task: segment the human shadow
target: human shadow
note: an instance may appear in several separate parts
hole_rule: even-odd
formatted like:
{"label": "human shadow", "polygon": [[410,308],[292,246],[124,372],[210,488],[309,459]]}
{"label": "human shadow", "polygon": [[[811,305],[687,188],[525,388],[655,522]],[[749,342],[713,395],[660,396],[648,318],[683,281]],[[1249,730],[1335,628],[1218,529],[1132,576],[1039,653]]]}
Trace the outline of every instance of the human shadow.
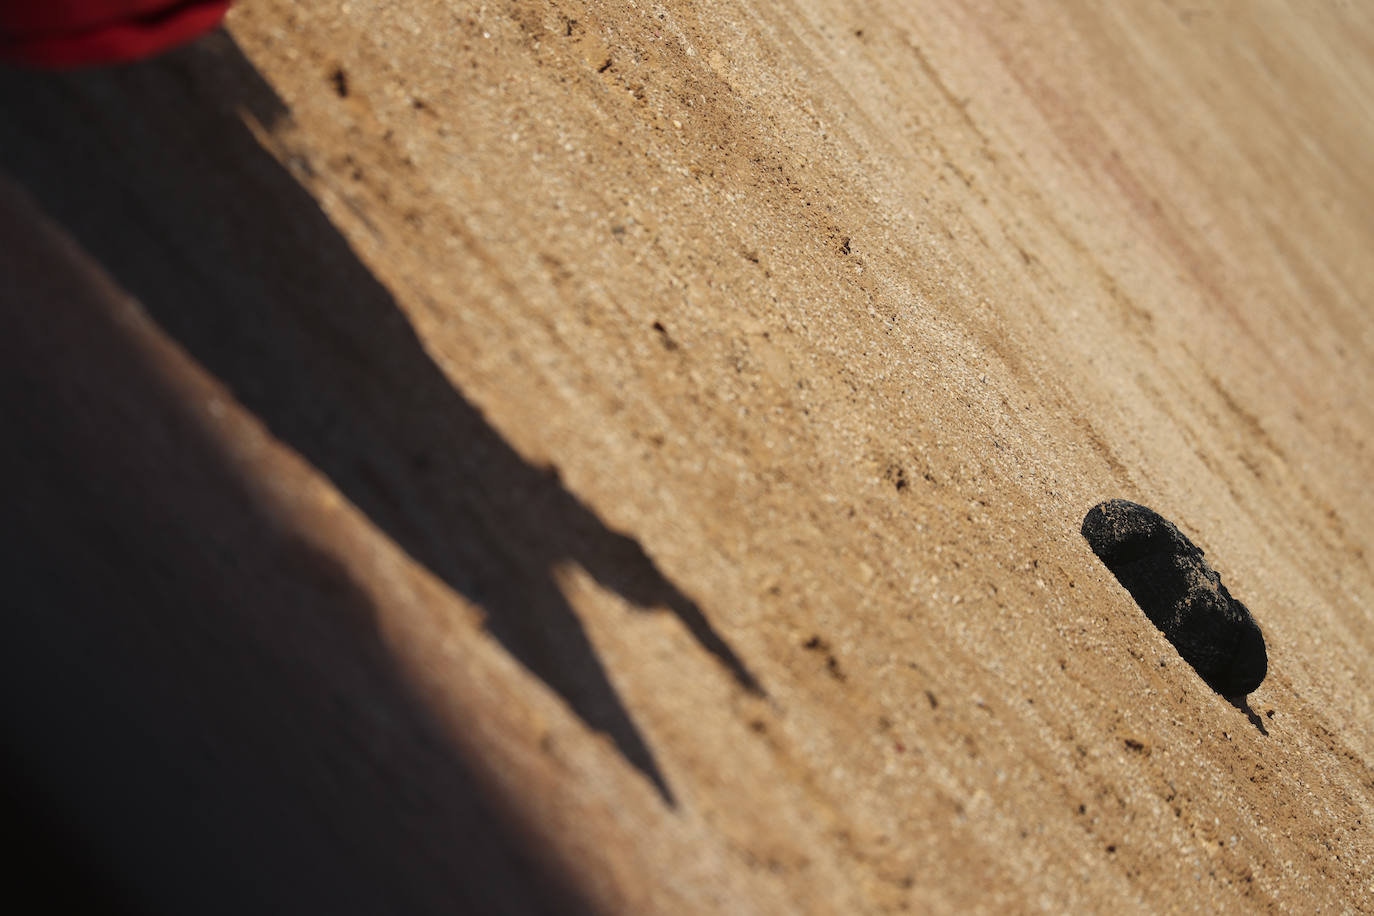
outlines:
{"label": "human shadow", "polygon": [[257,143],[239,110],[270,126],[286,115],[285,107],[225,32],[157,60],[99,73],[52,75],[0,73],[0,165],[12,172],[152,316],[279,438],[306,458],[409,555],[486,611],[488,631],[517,659],[561,696],[586,724],[611,736],[623,757],[649,778],[670,805],[674,795],[553,575],[558,564],[571,560],[636,607],[670,610],[744,689],[761,693],[759,683],[694,602],[662,574],[636,540],[611,530],[560,482],[556,469],[534,467],[517,454],[435,364],[389,292],[373,277],[297,180]]}
{"label": "human shadow", "polygon": [[69,240],[46,223],[0,171],[0,427],[6,434],[0,453],[0,620],[0,835],[9,840],[0,873],[27,912],[248,914],[252,913],[591,913],[577,880],[494,787],[492,773],[426,700],[379,630],[378,609],[339,559],[261,496],[191,404],[190,362],[151,348],[150,323],[130,320],[124,299]]}

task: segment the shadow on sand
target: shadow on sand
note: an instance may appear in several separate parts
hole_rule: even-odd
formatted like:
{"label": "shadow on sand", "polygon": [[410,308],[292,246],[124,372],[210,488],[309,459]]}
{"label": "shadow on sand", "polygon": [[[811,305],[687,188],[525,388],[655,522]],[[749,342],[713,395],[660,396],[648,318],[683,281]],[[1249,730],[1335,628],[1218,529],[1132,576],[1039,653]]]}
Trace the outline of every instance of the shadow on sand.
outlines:
{"label": "shadow on sand", "polygon": [[1238,710],[1245,714],[1248,720],[1263,736],[1268,737],[1269,734],[1265,726],[1262,718],[1251,708],[1246,698],[1234,698],[1226,698],[1230,704]]}
{"label": "shadow on sand", "polygon": [[551,575],[555,563],[572,559],[635,606],[670,609],[743,686],[758,691],[755,680],[697,607],[658,571],[636,541],[610,530],[559,482],[556,471],[529,466],[435,366],[394,300],[359,261],[307,192],[258,144],[235,111],[240,104],[269,126],[285,114],[282,104],[223,32],[167,58],[106,73],[61,76],[6,74],[0,84],[0,165],[8,169],[200,363],[221,379],[281,439],[303,455],[416,560],[488,612],[488,629],[515,657],[563,696],[585,723],[612,736],[622,753],[671,800],[671,793],[649,749],[615,693],[581,625]]}
{"label": "shadow on sand", "polygon": [[385,644],[373,603],[336,559],[311,545],[230,466],[148,345],[149,333],[130,326],[118,292],[0,176],[0,298],[6,309],[0,349],[0,427],[7,433],[0,463],[5,490],[0,552],[5,628],[0,644],[0,833],[10,838],[0,869],[8,887],[32,890],[37,911],[99,913],[316,913],[587,912],[574,880],[488,791],[490,775],[455,744]]}
{"label": "shadow on sand", "polygon": [[[553,688],[590,727],[605,732],[671,805],[672,794],[645,741],[612,686],[580,623],[553,578],[554,565],[571,559],[636,607],[670,609],[743,688],[760,692],[757,682],[692,600],[665,578],[635,540],[610,530],[559,482],[556,471],[531,466],[514,451],[434,364],[394,300],[361,263],[305,190],[257,143],[237,113],[242,107],[268,126],[286,114],[282,104],[224,32],[159,60],[97,73],[50,75],[0,72],[0,164],[194,358],[416,560],[486,611],[488,629],[524,666]],[[362,677],[382,678],[364,691],[405,712],[412,706],[378,643],[368,609],[346,574],[251,512],[204,442],[172,442],[210,478],[192,485],[171,472],[136,501],[120,495],[127,485],[110,467],[142,468],[167,442],[129,407],[147,399],[149,417],[157,414],[157,386],[117,363],[68,365],[130,410],[129,430],[143,429],[152,442],[114,431],[100,443],[62,422],[65,414],[90,417],[90,405],[61,403],[48,388],[67,385],[60,374],[39,364],[24,378],[18,358],[7,368],[10,429],[29,429],[30,451],[10,454],[5,478],[35,524],[48,525],[48,540],[21,539],[8,557],[24,600],[74,608],[107,601],[110,612],[225,615],[224,627],[262,603],[291,618],[293,586],[278,575],[282,565],[356,613],[351,627],[333,631],[320,619],[310,623],[312,635],[356,658]],[[274,592],[258,597],[235,564],[224,566],[220,551],[277,569]],[[221,691],[220,671],[178,670],[187,681],[173,689]],[[293,680],[278,687],[311,696],[326,687]],[[282,652],[298,636],[287,626],[280,637]],[[227,699],[223,716],[239,716]],[[61,482],[86,479],[76,491]],[[29,489],[24,474],[44,484]]]}

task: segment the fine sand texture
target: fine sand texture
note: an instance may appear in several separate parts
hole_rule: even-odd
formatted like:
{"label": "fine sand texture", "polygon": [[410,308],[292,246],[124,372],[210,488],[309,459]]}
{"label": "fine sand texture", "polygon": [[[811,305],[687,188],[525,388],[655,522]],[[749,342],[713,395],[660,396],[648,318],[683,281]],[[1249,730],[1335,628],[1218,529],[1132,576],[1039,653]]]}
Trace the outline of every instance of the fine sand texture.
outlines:
{"label": "fine sand texture", "polygon": [[[0,710],[7,791],[51,844],[46,859],[141,912],[745,914],[1370,912],[1374,903],[1374,576],[1374,8],[1359,3],[825,2],[241,2],[218,33],[154,61],[91,73],[0,72],[0,473],[9,486],[0,551],[8,628],[0,644]],[[1079,534],[1088,509],[1113,497],[1146,505],[1176,525],[1264,630],[1269,675],[1245,703],[1229,703],[1185,662]]]}

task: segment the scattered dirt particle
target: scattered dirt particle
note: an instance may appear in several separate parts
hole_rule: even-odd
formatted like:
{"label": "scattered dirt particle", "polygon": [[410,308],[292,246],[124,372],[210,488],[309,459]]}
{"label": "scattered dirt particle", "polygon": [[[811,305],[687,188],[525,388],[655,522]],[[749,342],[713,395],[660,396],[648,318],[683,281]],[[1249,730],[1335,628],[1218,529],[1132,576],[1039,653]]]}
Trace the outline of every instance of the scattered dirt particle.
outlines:
{"label": "scattered dirt particle", "polygon": [[611,68],[613,63],[612,59],[608,57],[597,69],[597,73],[604,73]]}
{"label": "scattered dirt particle", "polygon": [[1106,846],[1106,851],[1110,854],[1114,854],[1118,848],[1113,844]]}
{"label": "scattered dirt particle", "polygon": [[847,681],[847,677],[840,668],[837,658],[830,651],[829,644],[818,635],[813,635],[801,645],[807,650],[825,653],[827,671],[832,677],[841,682]]}
{"label": "scattered dirt particle", "polygon": [[347,98],[350,92],[349,81],[346,73],[342,67],[336,67],[329,76],[329,80],[333,87],[336,94],[339,98]]}
{"label": "scattered dirt particle", "polygon": [[851,237],[843,237],[840,243],[839,247],[840,253],[847,255],[851,253]]}
{"label": "scattered dirt particle", "polygon": [[937,709],[939,705],[938,697],[931,691],[926,689],[925,694],[927,699],[932,710]]}
{"label": "scattered dirt particle", "polygon": [[757,734],[765,734],[767,731],[766,723],[759,719],[754,719],[749,722],[748,726],[751,731]]}
{"label": "scattered dirt particle", "polygon": [[1142,742],[1134,739],[1126,738],[1124,741],[1125,748],[1136,753],[1141,753],[1148,756],[1150,752],[1146,745]]}
{"label": "scattered dirt particle", "polygon": [[669,351],[674,351],[679,349],[679,345],[671,336],[663,324],[656,320],[651,327],[660,335],[661,341],[665,349]]}

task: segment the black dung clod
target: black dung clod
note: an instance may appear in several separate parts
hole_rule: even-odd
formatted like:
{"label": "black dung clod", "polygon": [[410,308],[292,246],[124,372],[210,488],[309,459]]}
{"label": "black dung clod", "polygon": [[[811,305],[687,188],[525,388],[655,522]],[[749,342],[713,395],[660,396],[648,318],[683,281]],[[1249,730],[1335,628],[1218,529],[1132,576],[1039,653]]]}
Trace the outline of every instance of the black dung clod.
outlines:
{"label": "black dung clod", "polygon": [[1083,521],[1081,533],[1098,556],[1180,654],[1212,688],[1225,697],[1242,697],[1256,689],[1267,674],[1267,656],[1262,632],[1245,606],[1229,594],[1218,575],[1204,562],[1204,553],[1170,522],[1147,507],[1116,498],[1093,507]]}

